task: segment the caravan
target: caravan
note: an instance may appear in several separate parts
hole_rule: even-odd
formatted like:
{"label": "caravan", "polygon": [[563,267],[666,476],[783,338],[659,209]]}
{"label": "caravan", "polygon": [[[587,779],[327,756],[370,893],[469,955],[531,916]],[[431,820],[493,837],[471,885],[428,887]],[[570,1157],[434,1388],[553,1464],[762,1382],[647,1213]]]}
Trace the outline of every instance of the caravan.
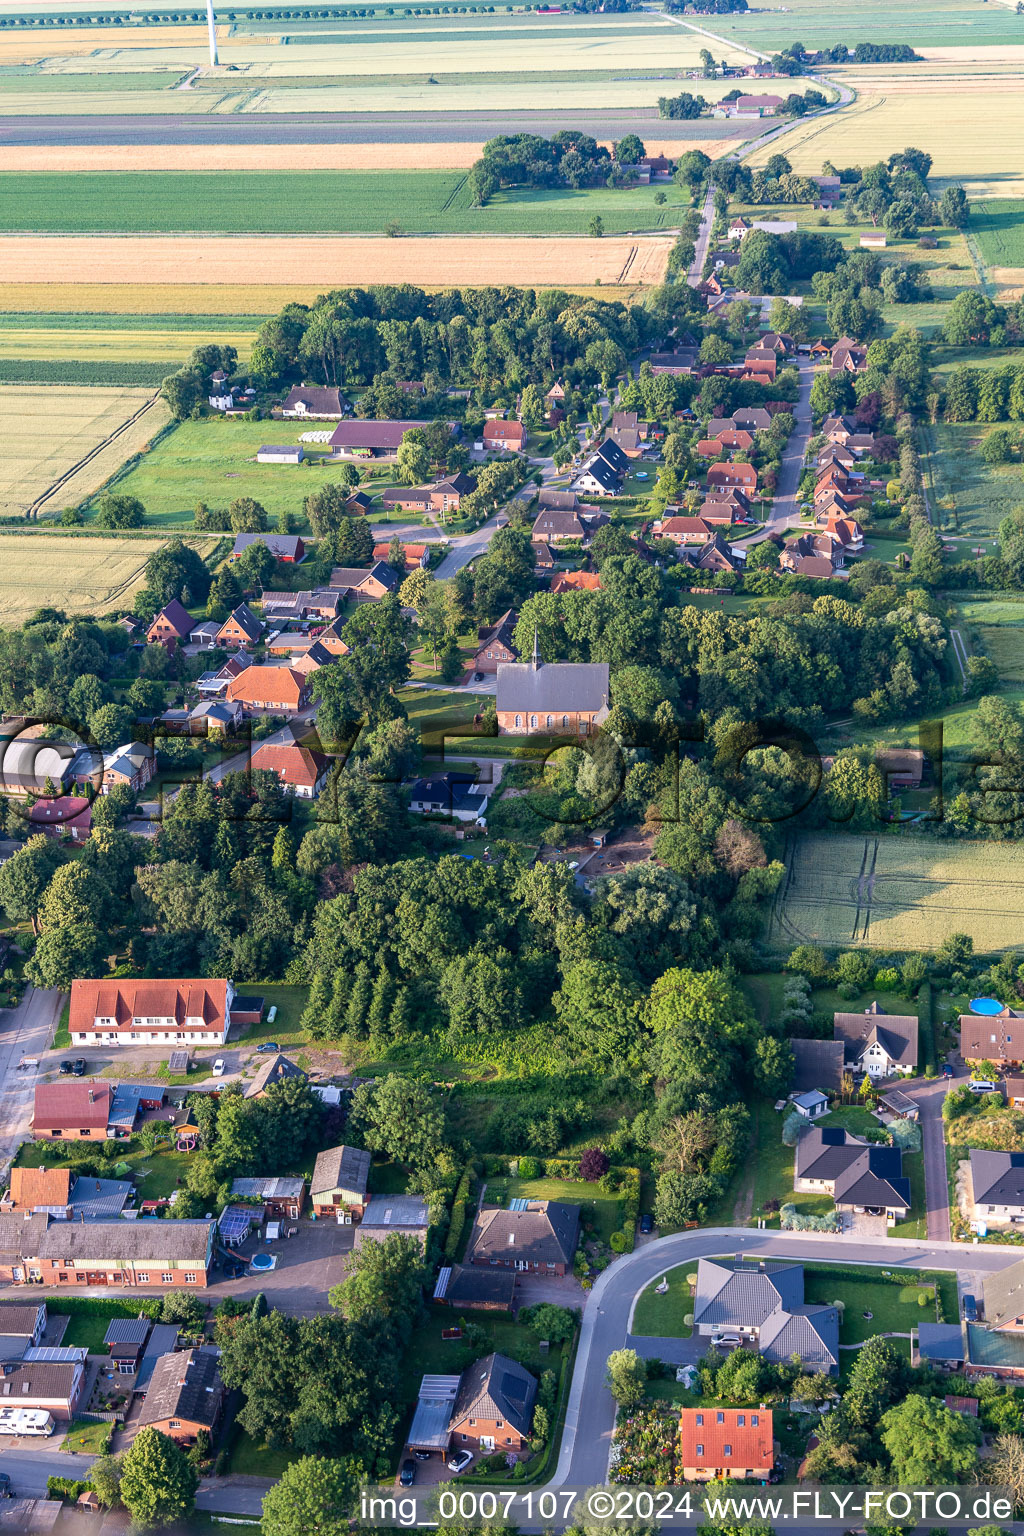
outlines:
{"label": "caravan", "polygon": [[48,1411],[36,1409],[22,1409],[6,1407],[0,1410],[0,1435],[37,1436],[49,1436],[54,1433],[55,1421]]}

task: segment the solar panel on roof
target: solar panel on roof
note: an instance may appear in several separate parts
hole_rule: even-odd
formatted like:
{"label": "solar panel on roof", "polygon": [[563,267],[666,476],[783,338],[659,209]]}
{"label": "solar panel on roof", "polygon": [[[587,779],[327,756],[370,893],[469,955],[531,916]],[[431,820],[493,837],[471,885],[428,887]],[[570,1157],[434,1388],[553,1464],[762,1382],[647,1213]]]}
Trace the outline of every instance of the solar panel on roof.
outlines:
{"label": "solar panel on roof", "polygon": [[514,1211],[523,1211],[527,1210],[529,1203],[528,1199],[524,1197],[515,1197],[509,1201],[509,1210]]}
{"label": "solar panel on roof", "polygon": [[845,1144],[845,1133],[843,1129],[830,1128],[821,1130],[822,1144],[832,1146],[841,1146]]}

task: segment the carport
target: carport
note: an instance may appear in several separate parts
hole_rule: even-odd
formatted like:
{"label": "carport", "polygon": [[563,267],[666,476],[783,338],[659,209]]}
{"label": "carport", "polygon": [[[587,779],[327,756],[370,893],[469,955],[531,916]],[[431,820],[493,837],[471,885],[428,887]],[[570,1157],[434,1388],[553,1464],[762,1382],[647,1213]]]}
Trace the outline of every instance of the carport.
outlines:
{"label": "carport", "polygon": [[439,1375],[427,1374],[422,1379],[415,1412],[407,1441],[408,1448],[415,1451],[446,1453],[450,1442],[450,1423],[461,1380],[460,1375]]}

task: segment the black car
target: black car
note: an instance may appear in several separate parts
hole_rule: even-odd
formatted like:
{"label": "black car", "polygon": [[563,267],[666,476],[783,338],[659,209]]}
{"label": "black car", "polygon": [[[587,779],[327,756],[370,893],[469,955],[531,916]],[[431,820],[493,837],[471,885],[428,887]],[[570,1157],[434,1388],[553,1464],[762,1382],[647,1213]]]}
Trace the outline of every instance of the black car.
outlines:
{"label": "black car", "polygon": [[61,1075],[71,1075],[74,1071],[74,1063],[69,1060],[65,1060],[60,1063],[59,1071]]}
{"label": "black car", "polygon": [[85,1058],[76,1058],[72,1068],[73,1075],[80,1076],[86,1075],[87,1065]]}
{"label": "black car", "polygon": [[0,1498],[8,1498],[13,1497],[13,1492],[10,1475],[4,1473],[0,1473]]}
{"label": "black car", "polygon": [[964,1320],[969,1323],[976,1323],[978,1315],[976,1299],[973,1294],[964,1294],[962,1303]]}
{"label": "black car", "polygon": [[403,1463],[401,1468],[399,1481],[401,1486],[406,1487],[412,1486],[415,1480],[416,1474],[416,1464],[413,1459],[407,1458]]}
{"label": "black car", "polygon": [[653,1228],[653,1219],[651,1213],[645,1213],[641,1216],[640,1223],[640,1232],[643,1234],[648,1234],[652,1232]]}

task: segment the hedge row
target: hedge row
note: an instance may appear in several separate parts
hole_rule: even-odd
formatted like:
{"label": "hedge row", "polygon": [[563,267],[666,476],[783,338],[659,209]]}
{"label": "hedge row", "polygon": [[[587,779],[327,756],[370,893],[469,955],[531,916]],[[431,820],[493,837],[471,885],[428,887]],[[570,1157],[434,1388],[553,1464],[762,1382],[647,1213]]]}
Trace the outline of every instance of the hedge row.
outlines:
{"label": "hedge row", "polygon": [[101,1298],[79,1297],[75,1296],[65,1297],[53,1298],[54,1311],[61,1315],[76,1316],[98,1316],[110,1318],[135,1318],[142,1314],[155,1321],[160,1318],[162,1310],[162,1296],[153,1298],[141,1297],[123,1302]]}
{"label": "hedge row", "polygon": [[467,1165],[454,1195],[449,1229],[444,1247],[444,1255],[447,1260],[455,1261],[466,1220],[470,1188],[473,1172],[473,1163]]}

